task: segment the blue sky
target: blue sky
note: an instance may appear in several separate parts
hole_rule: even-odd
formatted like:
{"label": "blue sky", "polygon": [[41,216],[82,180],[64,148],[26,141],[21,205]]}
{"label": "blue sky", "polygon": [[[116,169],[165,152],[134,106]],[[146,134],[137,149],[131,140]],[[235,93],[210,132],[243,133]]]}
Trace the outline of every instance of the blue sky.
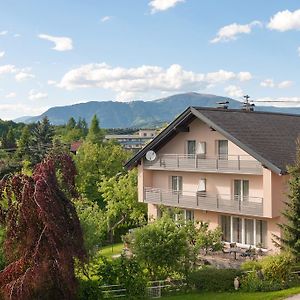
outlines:
{"label": "blue sky", "polygon": [[80,0],[49,1],[43,0],[9,1],[1,1],[0,20],[0,118],[9,119],[27,115],[36,115],[50,107],[94,100],[132,101],[137,99],[150,100],[178,93],[193,91],[228,96],[240,100],[246,93],[256,100],[281,100],[280,105],[290,106],[299,105],[300,97],[300,5],[298,1],[282,0],[249,1],[227,0]]}

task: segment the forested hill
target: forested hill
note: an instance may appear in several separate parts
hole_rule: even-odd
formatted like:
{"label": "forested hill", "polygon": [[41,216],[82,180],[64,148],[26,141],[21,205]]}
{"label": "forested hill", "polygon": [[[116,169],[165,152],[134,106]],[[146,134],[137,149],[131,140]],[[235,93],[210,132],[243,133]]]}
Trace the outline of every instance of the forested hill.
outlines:
{"label": "forested hill", "polygon": [[[176,116],[189,106],[216,107],[216,102],[230,100],[230,108],[240,108],[242,104],[238,101],[220,96],[206,94],[192,93],[185,94],[180,94],[153,101],[139,101],[125,102],[105,101],[101,102],[95,101],[67,106],[55,107],[51,108],[39,116],[35,117],[22,118],[22,121],[27,123],[36,122],[46,115],[52,124],[56,125],[65,124],[72,116],[77,120],[79,117],[84,118],[89,123],[95,113],[100,120],[101,127],[106,128],[149,127],[159,125],[165,122],[169,122]],[[279,112],[296,113],[300,113],[300,108],[257,107],[256,110],[274,111]],[[21,121],[17,119],[16,121]]]}

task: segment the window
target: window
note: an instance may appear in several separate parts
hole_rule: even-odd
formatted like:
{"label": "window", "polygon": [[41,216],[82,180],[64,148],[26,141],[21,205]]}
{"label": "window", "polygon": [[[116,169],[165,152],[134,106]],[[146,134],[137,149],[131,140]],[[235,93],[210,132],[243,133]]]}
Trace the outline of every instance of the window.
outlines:
{"label": "window", "polygon": [[262,220],[252,219],[248,218],[244,218],[233,216],[221,215],[219,223],[220,223],[221,229],[223,233],[223,241],[228,242],[234,242],[246,245],[257,246],[265,248],[267,247],[267,222]]}
{"label": "window", "polygon": [[206,180],[205,178],[201,178],[199,181],[198,188],[198,192],[206,192]]}
{"label": "window", "polygon": [[231,217],[229,216],[221,215],[221,226],[223,235],[222,237],[223,241],[230,242],[231,242]]}
{"label": "window", "polygon": [[234,180],[234,196],[235,200],[247,201],[249,197],[249,180]]}
{"label": "window", "polygon": [[205,158],[206,154],[206,142],[199,142],[197,146],[197,155],[201,158]]}
{"label": "window", "polygon": [[196,151],[196,141],[194,140],[191,140],[187,141],[187,154],[190,155],[195,155]]}
{"label": "window", "polygon": [[176,192],[182,191],[182,176],[171,176],[171,189]]}
{"label": "window", "polygon": [[217,147],[218,147],[217,149],[218,159],[222,159],[227,160],[228,158],[228,140],[218,140],[217,143]]}
{"label": "window", "polygon": [[256,245],[259,246],[265,247],[266,243],[267,231],[267,223],[264,221],[260,220],[256,220]]}
{"label": "window", "polygon": [[188,221],[194,221],[194,211],[192,210],[185,210],[185,220]]}

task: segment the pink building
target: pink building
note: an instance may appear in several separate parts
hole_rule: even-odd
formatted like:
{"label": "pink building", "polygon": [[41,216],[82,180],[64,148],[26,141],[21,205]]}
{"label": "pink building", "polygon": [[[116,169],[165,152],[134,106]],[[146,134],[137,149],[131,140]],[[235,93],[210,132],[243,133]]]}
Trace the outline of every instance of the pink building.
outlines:
{"label": "pink building", "polygon": [[296,151],[296,140],[300,132],[300,116],[275,113],[222,109],[189,107],[155,138],[141,150],[126,164],[127,169],[137,166],[138,172],[139,201],[148,203],[148,219],[160,217],[160,205],[183,208],[186,219],[208,221],[211,227],[221,226],[223,233],[224,242],[235,242],[242,246],[254,246],[261,245],[267,249],[275,249],[272,240],[273,234],[277,235],[281,234],[277,224],[283,222],[281,212],[287,199],[287,182],[288,178],[286,166],[294,162]]}

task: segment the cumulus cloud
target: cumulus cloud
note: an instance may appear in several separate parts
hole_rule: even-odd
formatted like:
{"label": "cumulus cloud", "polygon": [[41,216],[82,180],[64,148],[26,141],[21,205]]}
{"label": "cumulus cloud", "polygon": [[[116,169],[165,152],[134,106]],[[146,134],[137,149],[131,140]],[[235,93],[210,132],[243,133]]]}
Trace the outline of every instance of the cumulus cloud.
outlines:
{"label": "cumulus cloud", "polygon": [[5,53],[5,51],[1,51],[0,54],[0,58],[4,57]]}
{"label": "cumulus cloud", "polygon": [[278,84],[278,88],[285,89],[283,88],[288,88],[293,85],[293,81],[288,80],[284,80],[286,81],[283,81],[279,83]]}
{"label": "cumulus cloud", "polygon": [[282,32],[290,30],[300,30],[300,9],[293,11],[286,10],[278,12],[273,16],[271,18],[268,24],[267,25],[268,28],[272,30],[276,30]]}
{"label": "cumulus cloud", "polygon": [[177,5],[178,3],[185,2],[185,0],[151,0],[148,5],[151,7],[151,13],[155,13],[159,11],[164,11]]}
{"label": "cumulus cloud", "polygon": [[54,43],[56,45],[51,49],[58,51],[68,51],[73,49],[73,43],[71,38],[67,37],[58,37],[52,36],[45,34],[39,34],[38,37],[42,39],[47,40]]}
{"label": "cumulus cloud", "polygon": [[58,83],[54,80],[48,80],[47,83],[49,85],[55,85]]}
{"label": "cumulus cloud", "polygon": [[287,80],[282,81],[277,84],[278,83],[275,83],[273,79],[265,79],[259,84],[263,87],[274,88],[279,88],[281,89],[288,88],[293,85],[293,81]]}
{"label": "cumulus cloud", "polygon": [[35,75],[32,74],[24,71],[22,71],[18,72],[15,76],[15,79],[20,82],[23,81],[30,79],[35,78]]}
{"label": "cumulus cloud", "polygon": [[6,64],[8,65],[4,65],[0,66],[0,75],[7,74],[9,74],[17,72],[17,70],[15,66],[13,65]]}
{"label": "cumulus cloud", "polygon": [[106,22],[112,19],[112,16],[105,16],[101,18],[101,22]]}
{"label": "cumulus cloud", "polygon": [[264,87],[268,87],[271,88],[275,87],[275,83],[274,83],[273,79],[267,79],[263,80],[260,84],[260,86]]}
{"label": "cumulus cloud", "polygon": [[16,93],[15,92],[11,92],[7,94],[6,93],[5,98],[15,98],[16,97]]}
{"label": "cumulus cloud", "polygon": [[117,92],[120,98],[124,96],[131,97],[133,93],[160,92],[181,92],[194,90],[194,91],[203,89],[213,84],[225,82],[231,80],[237,80],[242,81],[251,77],[251,73],[245,72],[235,73],[230,71],[220,70],[216,72],[205,73],[198,73],[191,71],[184,70],[182,66],[174,64],[167,68],[145,65],[134,68],[113,67],[105,63],[98,64],[89,64],[73,69],[66,73],[58,84],[59,87],[70,90],[78,88],[98,88],[109,89]]}
{"label": "cumulus cloud", "polygon": [[252,22],[244,25],[235,23],[229,25],[223,26],[225,27],[220,28],[215,38],[210,41],[211,43],[226,42],[234,40],[236,40],[239,35],[243,34],[247,34],[251,33],[253,27],[262,25],[260,21],[254,21]]}
{"label": "cumulus cloud", "polygon": [[252,74],[249,72],[239,72],[237,76],[240,81],[248,81],[252,79]]}
{"label": "cumulus cloud", "polygon": [[31,100],[38,100],[43,99],[48,97],[48,94],[46,93],[39,92],[33,89],[29,91],[28,98]]}
{"label": "cumulus cloud", "polygon": [[4,30],[2,31],[0,31],[0,36],[2,36],[7,35],[8,31]]}
{"label": "cumulus cloud", "polygon": [[234,85],[230,85],[228,86],[224,89],[227,94],[232,97],[236,97],[239,98],[243,96],[244,94],[243,90],[239,87]]}

